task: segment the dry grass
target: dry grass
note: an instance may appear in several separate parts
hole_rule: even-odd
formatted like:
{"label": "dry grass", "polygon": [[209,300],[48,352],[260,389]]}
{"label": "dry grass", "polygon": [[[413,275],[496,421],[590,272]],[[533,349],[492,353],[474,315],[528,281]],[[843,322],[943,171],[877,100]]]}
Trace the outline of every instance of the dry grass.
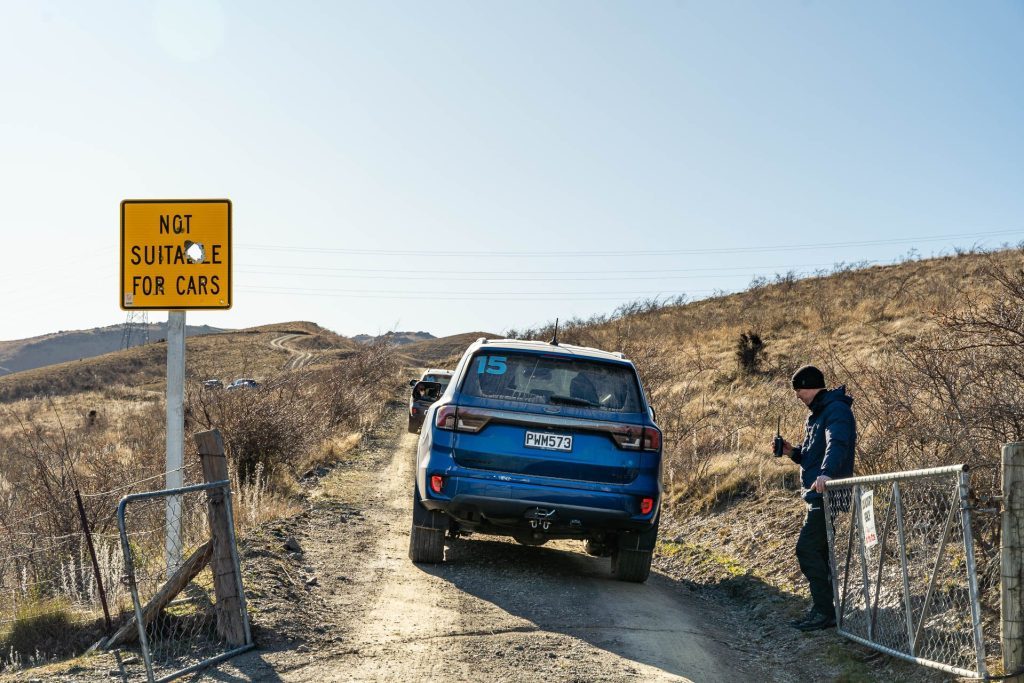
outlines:
{"label": "dry grass", "polygon": [[[294,347],[320,351],[325,362],[346,358],[360,349],[354,342],[310,323],[300,322],[265,326],[229,332],[187,338],[187,375],[198,380],[218,378],[228,382],[239,377],[253,377],[260,381],[277,376],[289,357],[287,353],[270,346],[270,341],[286,334],[302,335],[291,343]],[[92,391],[115,396],[126,387],[136,390],[147,390],[162,394],[165,390],[166,368],[166,343],[163,341],[91,358],[54,365],[0,377],[0,404],[40,395],[69,395]]]}
{"label": "dry grass", "polygon": [[[76,488],[85,495],[86,514],[97,543],[103,577],[115,609],[126,609],[115,514],[117,502],[125,493],[162,488],[165,445],[162,344],[81,362],[81,368],[56,367],[0,379],[0,393],[9,399],[0,403],[0,602],[0,669],[44,659],[76,649],[80,641],[98,635],[99,606],[73,494]],[[236,522],[242,533],[269,520],[298,513],[297,478],[312,466],[346,453],[379,418],[399,383],[397,358],[390,347],[372,345],[351,349],[336,336],[305,322],[189,340],[186,388],[186,433],[217,427],[224,434],[236,496]],[[269,345],[283,334],[301,334],[291,346],[321,350],[314,363],[300,370],[281,370],[290,355]],[[202,380],[212,377],[227,378],[252,375],[262,382],[260,390],[230,391],[202,389]],[[185,484],[197,482],[202,477],[194,444],[186,438]],[[58,640],[72,644],[68,650],[50,646]],[[52,390],[47,395],[32,394],[38,385]],[[163,557],[156,546],[151,555]]]}
{"label": "dry grass", "polygon": [[[857,473],[864,474],[963,463],[971,465],[972,486],[982,495],[998,489],[1000,447],[1004,442],[1024,440],[1024,252],[1019,248],[990,253],[969,253],[890,266],[853,269],[844,267],[803,280],[784,276],[753,283],[749,291],[692,303],[647,301],[624,307],[612,315],[563,323],[559,337],[566,342],[623,351],[637,364],[663,430],[668,509],[663,525],[662,563],[676,574],[704,584],[767,585],[788,594],[806,592],[792,551],[805,512],[799,498],[798,468],[786,459],[773,459],[770,446],[780,416],[785,437],[798,443],[807,411],[792,394],[788,379],[798,366],[811,362],[824,369],[830,386],[845,385],[855,398],[854,411],[858,420]],[[983,569],[982,605],[998,604],[998,528],[982,519],[975,530],[976,558]],[[758,373],[746,374],[737,365],[736,352],[741,333],[752,331],[765,340],[767,355]],[[510,336],[549,339],[551,327],[510,332]]]}
{"label": "dry grass", "polygon": [[468,346],[481,337],[490,338],[495,338],[500,335],[483,332],[471,332],[439,338],[414,342],[401,347],[399,352],[413,366],[453,368]]}
{"label": "dry grass", "polygon": [[[788,383],[790,374],[801,364],[814,363],[824,368],[831,384],[846,384],[855,397],[859,426],[858,469],[864,473],[965,461],[980,467],[994,464],[1000,443],[1024,436],[1020,395],[1024,339],[1020,314],[1024,307],[1020,249],[988,254],[974,253],[860,269],[844,266],[802,281],[783,275],[771,282],[759,280],[746,292],[690,303],[639,302],[608,316],[563,322],[559,335],[564,341],[626,352],[638,366],[665,433],[666,468],[672,501],[701,510],[715,509],[724,500],[779,488],[780,477],[761,477],[771,459],[769,443],[781,416],[784,434],[792,441],[800,440],[806,409],[794,399]],[[755,331],[768,343],[760,373],[746,374],[737,367],[736,350],[741,333]],[[548,339],[553,331],[549,328],[508,332],[515,337]]]}

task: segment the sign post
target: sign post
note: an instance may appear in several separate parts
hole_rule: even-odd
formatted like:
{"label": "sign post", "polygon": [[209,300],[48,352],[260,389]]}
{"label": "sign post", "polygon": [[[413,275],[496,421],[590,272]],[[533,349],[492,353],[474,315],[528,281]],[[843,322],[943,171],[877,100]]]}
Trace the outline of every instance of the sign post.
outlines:
{"label": "sign post", "polygon": [[[230,309],[232,300],[231,252],[232,204],[227,199],[199,200],[124,200],[121,204],[120,305],[123,310],[168,310],[167,344],[166,446],[165,489],[183,487],[184,441],[184,395],[186,310]],[[165,534],[166,567],[169,577],[180,567],[182,556],[181,527],[181,501],[179,496],[169,496],[167,500]]]}
{"label": "sign post", "polygon": [[[165,485],[167,489],[181,488],[184,484],[183,470],[184,454],[184,390],[186,311],[168,312],[167,339],[166,439],[166,452]],[[178,570],[182,559],[181,526],[181,496],[169,496],[166,500],[165,544],[168,579]]]}

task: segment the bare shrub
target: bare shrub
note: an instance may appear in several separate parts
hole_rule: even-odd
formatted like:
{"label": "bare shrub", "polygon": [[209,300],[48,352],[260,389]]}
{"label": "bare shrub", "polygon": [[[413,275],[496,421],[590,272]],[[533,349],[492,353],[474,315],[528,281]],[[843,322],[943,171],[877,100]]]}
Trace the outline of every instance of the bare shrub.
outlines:
{"label": "bare shrub", "polygon": [[742,374],[750,375],[757,374],[760,370],[761,364],[766,354],[767,344],[757,332],[752,330],[740,334],[737,341],[735,355],[738,367]]}
{"label": "bare shrub", "polygon": [[219,390],[211,391],[190,383],[185,410],[198,429],[219,429],[224,437],[226,451],[234,469],[245,482],[258,468],[271,475],[283,465],[287,465],[323,439],[327,432],[327,421],[322,407],[318,405],[313,392],[301,379],[299,374],[283,380],[251,388],[229,391]]}
{"label": "bare shrub", "polygon": [[393,346],[380,339],[363,346],[357,352],[331,368],[315,374],[318,396],[327,413],[331,426],[357,431],[366,430],[380,418],[388,401],[393,394],[395,381],[401,366]]}
{"label": "bare shrub", "polygon": [[[39,663],[57,654],[78,650],[80,645],[98,637],[100,620],[96,585],[80,525],[73,491],[82,491],[89,526],[93,530],[101,571],[115,615],[129,607],[120,579],[123,569],[115,512],[118,499],[127,493],[164,488],[165,404],[159,393],[123,386],[75,396],[35,397],[0,406],[0,561],[0,669]],[[220,427],[229,448],[240,529],[248,529],[275,515],[289,515],[296,508],[289,498],[296,472],[332,431],[339,428],[347,436],[372,426],[396,388],[397,362],[392,348],[370,346],[337,361],[338,366],[275,374],[259,390],[210,391],[193,377],[186,385],[186,431]],[[193,441],[186,438],[185,484],[194,483],[201,477]],[[163,524],[162,508],[153,505],[153,518],[140,521],[147,529],[160,530]],[[35,642],[39,650],[25,651],[28,642]],[[231,358],[232,367],[242,367],[242,359]],[[59,641],[47,639],[51,631],[59,635]]]}

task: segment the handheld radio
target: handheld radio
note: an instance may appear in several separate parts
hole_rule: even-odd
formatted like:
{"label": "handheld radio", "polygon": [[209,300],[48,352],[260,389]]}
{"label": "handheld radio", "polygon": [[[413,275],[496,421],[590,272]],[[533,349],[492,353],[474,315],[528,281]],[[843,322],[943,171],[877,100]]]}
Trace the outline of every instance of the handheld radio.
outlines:
{"label": "handheld radio", "polygon": [[783,455],[784,441],[781,435],[781,417],[779,415],[776,435],[773,442],[773,455],[776,457],[780,457]]}

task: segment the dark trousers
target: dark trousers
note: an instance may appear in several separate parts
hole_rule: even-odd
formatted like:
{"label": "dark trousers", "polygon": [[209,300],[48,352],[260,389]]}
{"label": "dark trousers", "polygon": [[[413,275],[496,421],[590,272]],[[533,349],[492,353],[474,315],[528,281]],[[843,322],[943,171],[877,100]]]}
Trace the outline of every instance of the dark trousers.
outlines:
{"label": "dark trousers", "polygon": [[796,545],[796,553],[801,570],[808,581],[814,606],[821,613],[828,616],[834,616],[833,592],[831,580],[825,515],[820,501],[816,501],[813,508],[808,509],[807,515]]}

